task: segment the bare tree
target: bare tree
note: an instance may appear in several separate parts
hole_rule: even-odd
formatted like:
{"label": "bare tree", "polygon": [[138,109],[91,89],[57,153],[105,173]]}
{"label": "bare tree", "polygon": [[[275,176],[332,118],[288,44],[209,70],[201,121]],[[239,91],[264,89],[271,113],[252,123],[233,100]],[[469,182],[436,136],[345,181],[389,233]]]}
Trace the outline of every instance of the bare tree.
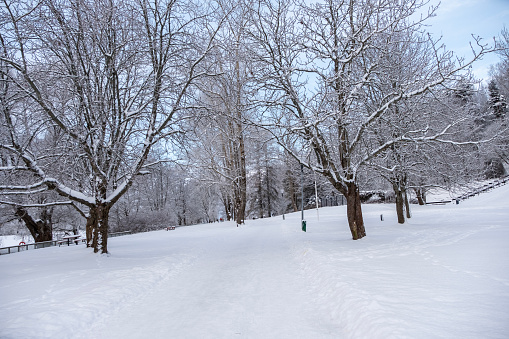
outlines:
{"label": "bare tree", "polygon": [[[127,192],[137,176],[150,166],[147,159],[152,146],[162,139],[169,138],[179,132],[180,121],[187,118],[185,107],[192,102],[193,83],[208,71],[199,67],[212,48],[216,32],[221,23],[213,21],[208,13],[212,8],[195,3],[172,0],[160,1],[139,0],[134,2],[119,0],[90,1],[86,0],[53,1],[27,1],[12,3],[5,1],[1,11],[2,21],[0,36],[3,51],[0,60],[4,68],[3,74],[16,89],[20,100],[28,102],[22,107],[3,111],[10,137],[0,147],[20,161],[19,165],[1,169],[30,172],[32,183],[21,185],[10,184],[0,186],[1,190],[15,191],[20,194],[46,190],[52,190],[69,200],[64,202],[87,208],[87,240],[96,252],[107,253],[108,218],[111,207]],[[45,155],[31,151],[36,141],[50,128],[57,128],[67,143],[75,149],[75,160],[84,171],[79,177],[71,178],[58,176],[52,163],[72,160],[63,154],[60,158],[52,148]],[[25,131],[16,123],[21,116],[33,116],[37,113],[40,118],[36,126],[36,132],[27,142],[20,137]]]}
{"label": "bare tree", "polygon": [[253,74],[255,66],[249,54],[247,35],[248,28],[251,24],[250,10],[253,2],[248,0],[225,0],[220,2],[222,11],[230,14],[219,34],[220,45],[211,61],[211,66],[218,75],[212,79],[206,79],[201,86],[203,105],[206,116],[207,126],[216,132],[212,137],[216,145],[212,148],[207,145],[210,155],[207,167],[214,175],[220,177],[222,198],[228,220],[233,217],[238,224],[244,223],[246,215],[247,194],[246,149],[246,137],[248,126],[244,123],[252,109],[250,99],[256,89],[252,89]]}
{"label": "bare tree", "polygon": [[[353,240],[366,236],[361,208],[358,181],[359,171],[372,160],[400,142],[422,142],[432,140],[447,140],[458,121],[443,122],[440,129],[431,129],[425,124],[417,129],[404,129],[380,145],[373,142],[373,132],[400,102],[425,95],[437,87],[454,79],[459,72],[488,51],[478,40],[472,61],[455,64],[452,53],[441,50],[435,41],[422,34],[422,22],[433,13],[434,8],[413,22],[411,17],[426,6],[426,1],[350,1],[329,0],[311,5],[304,2],[262,1],[256,11],[259,22],[252,36],[259,46],[258,59],[266,65],[260,77],[266,91],[267,119],[271,123],[266,125],[282,145],[298,145],[303,152],[297,153],[287,148],[301,163],[326,177],[334,187],[346,197],[348,221]],[[401,44],[407,44],[406,50],[416,51],[413,57],[422,62],[410,71],[412,77],[393,82],[382,74],[394,74],[388,56]],[[381,92],[385,88],[390,88],[389,92]]]}

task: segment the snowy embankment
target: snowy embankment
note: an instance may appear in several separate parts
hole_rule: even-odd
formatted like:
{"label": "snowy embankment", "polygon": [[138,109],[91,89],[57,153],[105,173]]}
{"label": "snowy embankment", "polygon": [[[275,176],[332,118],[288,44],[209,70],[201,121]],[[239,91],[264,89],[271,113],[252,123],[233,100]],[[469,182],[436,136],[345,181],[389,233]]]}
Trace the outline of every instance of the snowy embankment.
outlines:
{"label": "snowy embankment", "polygon": [[96,255],[83,246],[57,247],[0,256],[0,338],[341,338],[507,338],[509,329],[509,184],[495,190],[456,205],[430,206],[413,206],[413,218],[405,225],[397,224],[393,205],[363,205],[368,237],[358,241],[350,240],[344,207],[320,208],[318,221],[316,210],[306,211],[308,233],[300,232],[300,214],[250,221],[238,229],[233,223],[218,223],[114,238],[110,240],[111,257]]}

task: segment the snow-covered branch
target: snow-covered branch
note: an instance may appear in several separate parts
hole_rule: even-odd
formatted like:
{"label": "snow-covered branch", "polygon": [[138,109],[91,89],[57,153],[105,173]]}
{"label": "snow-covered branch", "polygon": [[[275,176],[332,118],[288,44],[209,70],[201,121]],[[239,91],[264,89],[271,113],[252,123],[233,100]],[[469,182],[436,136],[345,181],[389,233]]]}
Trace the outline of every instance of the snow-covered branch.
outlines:
{"label": "snow-covered branch", "polygon": [[8,205],[13,206],[25,208],[43,208],[55,206],[60,206],[71,205],[75,204],[71,201],[58,201],[46,203],[38,204],[22,204],[18,202],[14,202],[10,201],[0,200],[0,204]]}

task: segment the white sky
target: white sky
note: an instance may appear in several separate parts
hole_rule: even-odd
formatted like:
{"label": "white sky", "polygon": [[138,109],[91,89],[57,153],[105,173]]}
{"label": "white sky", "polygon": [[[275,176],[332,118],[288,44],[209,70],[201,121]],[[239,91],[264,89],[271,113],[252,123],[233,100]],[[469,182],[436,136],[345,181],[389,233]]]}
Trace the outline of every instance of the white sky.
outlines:
{"label": "white sky", "polygon": [[[447,49],[455,52],[459,56],[463,56],[468,60],[472,55],[469,42],[473,42],[472,34],[480,36],[487,43],[493,44],[493,37],[498,36],[505,25],[509,29],[509,0],[442,0],[436,16],[427,22],[432,26],[427,29],[436,37],[443,37],[442,42],[446,45]],[[488,73],[490,65],[497,63],[499,60],[498,54],[486,55],[481,61],[474,64],[472,69],[475,76],[486,81],[489,77]],[[440,0],[431,0],[431,4],[438,4]]]}

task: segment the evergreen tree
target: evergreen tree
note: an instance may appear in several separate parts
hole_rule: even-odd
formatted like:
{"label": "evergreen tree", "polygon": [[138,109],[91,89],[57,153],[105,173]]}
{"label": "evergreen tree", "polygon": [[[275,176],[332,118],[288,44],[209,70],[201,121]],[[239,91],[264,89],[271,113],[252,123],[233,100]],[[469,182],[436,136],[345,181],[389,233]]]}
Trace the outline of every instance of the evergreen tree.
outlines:
{"label": "evergreen tree", "polygon": [[488,86],[489,96],[489,105],[492,110],[496,118],[504,118],[507,108],[507,104],[503,95],[500,94],[500,91],[495,81],[491,80]]}

